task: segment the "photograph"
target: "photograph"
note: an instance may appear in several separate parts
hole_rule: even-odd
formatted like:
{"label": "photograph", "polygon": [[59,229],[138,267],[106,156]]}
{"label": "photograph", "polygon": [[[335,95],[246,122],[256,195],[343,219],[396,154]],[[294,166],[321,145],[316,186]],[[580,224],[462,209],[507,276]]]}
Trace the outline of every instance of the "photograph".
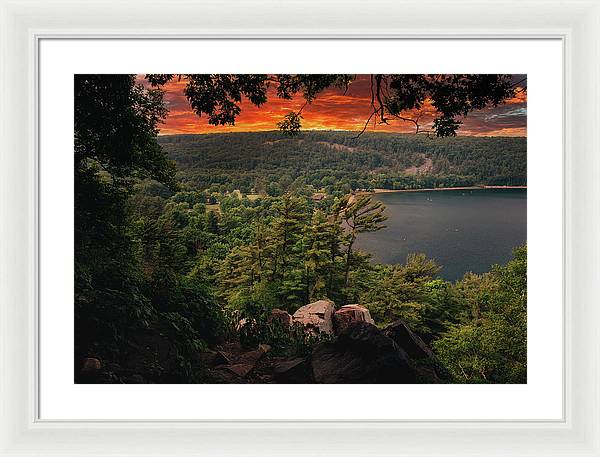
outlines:
{"label": "photograph", "polygon": [[79,384],[527,384],[527,74],[137,74],[74,74],[74,383]]}

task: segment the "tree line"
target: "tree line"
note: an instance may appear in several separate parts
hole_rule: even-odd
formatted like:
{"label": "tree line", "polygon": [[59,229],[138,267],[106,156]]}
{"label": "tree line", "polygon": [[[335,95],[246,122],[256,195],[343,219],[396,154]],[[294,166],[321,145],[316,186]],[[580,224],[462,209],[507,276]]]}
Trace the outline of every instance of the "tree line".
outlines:
{"label": "tree line", "polygon": [[357,141],[351,132],[304,132],[294,138],[288,138],[275,131],[265,132],[162,136],[158,139],[169,157],[177,163],[179,179],[196,188],[225,192],[238,189],[245,193],[265,193],[275,196],[307,186],[332,192],[348,192],[358,189],[409,189],[482,185],[526,185],[526,139],[517,137],[465,137],[433,138],[411,134],[397,134],[365,132]]}

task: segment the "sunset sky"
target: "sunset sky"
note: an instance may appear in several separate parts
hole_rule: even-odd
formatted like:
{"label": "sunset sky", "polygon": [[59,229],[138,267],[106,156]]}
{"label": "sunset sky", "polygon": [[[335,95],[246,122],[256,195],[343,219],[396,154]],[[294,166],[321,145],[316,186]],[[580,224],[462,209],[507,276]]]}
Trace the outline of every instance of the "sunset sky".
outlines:
{"label": "sunset sky", "polygon": [[[208,124],[206,116],[201,118],[193,113],[183,92],[186,83],[183,79],[179,82],[175,80],[164,86],[166,103],[170,113],[160,131],[160,135],[199,133],[212,133],[275,130],[277,123],[289,112],[299,110],[304,101],[300,95],[291,100],[278,99],[272,86],[269,90],[268,102],[258,108],[244,99],[241,104],[242,112],[237,118],[235,126],[213,126]],[[314,102],[303,109],[303,129],[338,130],[361,130],[371,112],[370,101],[370,75],[358,75],[344,96],[343,89],[333,88],[322,91]],[[488,136],[526,136],[527,98],[526,91],[522,90],[502,105],[474,112],[462,119],[463,123],[457,135]],[[395,120],[388,125],[369,125],[368,131],[383,132],[414,132],[414,124]],[[433,107],[427,102],[419,113],[419,122],[425,130],[431,124]],[[524,79],[526,75],[513,75],[513,83]],[[407,113],[409,117],[413,117],[418,113]],[[518,86],[526,85],[526,81]]]}

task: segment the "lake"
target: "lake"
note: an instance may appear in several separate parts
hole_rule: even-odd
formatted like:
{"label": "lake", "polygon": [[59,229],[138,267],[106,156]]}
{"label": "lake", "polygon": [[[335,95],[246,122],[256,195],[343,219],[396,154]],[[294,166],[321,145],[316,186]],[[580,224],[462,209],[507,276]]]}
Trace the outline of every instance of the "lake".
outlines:
{"label": "lake", "polygon": [[408,253],[424,253],[443,267],[440,276],[448,280],[460,279],[468,270],[477,273],[489,271],[492,264],[504,264],[511,258],[512,248],[526,243],[526,189],[478,189],[474,190],[461,190],[381,193],[372,196],[385,204],[388,218],[385,229],[378,232],[359,234],[357,248],[373,254],[373,261],[380,263],[404,263]]}

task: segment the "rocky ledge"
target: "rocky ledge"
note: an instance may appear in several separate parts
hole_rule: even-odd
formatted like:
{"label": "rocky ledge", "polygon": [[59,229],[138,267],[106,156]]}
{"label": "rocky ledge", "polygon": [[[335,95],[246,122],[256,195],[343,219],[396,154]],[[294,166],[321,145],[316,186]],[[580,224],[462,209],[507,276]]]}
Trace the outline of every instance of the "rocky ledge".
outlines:
{"label": "rocky ledge", "polygon": [[[447,381],[447,375],[437,362],[431,348],[401,319],[381,330],[376,326],[367,308],[358,304],[345,305],[336,310],[334,303],[327,300],[320,300],[301,307],[292,315],[283,310],[274,309],[268,321],[292,333],[302,328],[306,333],[317,335],[325,340],[313,346],[311,352],[305,357],[285,357],[273,355],[269,345],[263,343],[252,349],[245,348],[238,342],[225,343],[212,350],[199,353],[195,362],[206,368],[205,383],[438,383]],[[106,376],[110,373],[116,373],[120,382],[134,383],[163,382],[164,376],[141,375],[139,370],[125,370],[118,366],[105,366],[100,360],[90,357],[84,360],[79,373],[80,382],[100,383],[113,381]],[[168,366],[168,361],[176,362],[175,351],[164,336],[151,334],[147,331],[139,331],[137,347],[143,349],[132,351],[131,356],[141,366],[147,366],[154,359],[160,360],[163,366]],[[241,321],[237,326],[242,327],[247,324]],[[127,366],[137,366],[131,362]]]}

